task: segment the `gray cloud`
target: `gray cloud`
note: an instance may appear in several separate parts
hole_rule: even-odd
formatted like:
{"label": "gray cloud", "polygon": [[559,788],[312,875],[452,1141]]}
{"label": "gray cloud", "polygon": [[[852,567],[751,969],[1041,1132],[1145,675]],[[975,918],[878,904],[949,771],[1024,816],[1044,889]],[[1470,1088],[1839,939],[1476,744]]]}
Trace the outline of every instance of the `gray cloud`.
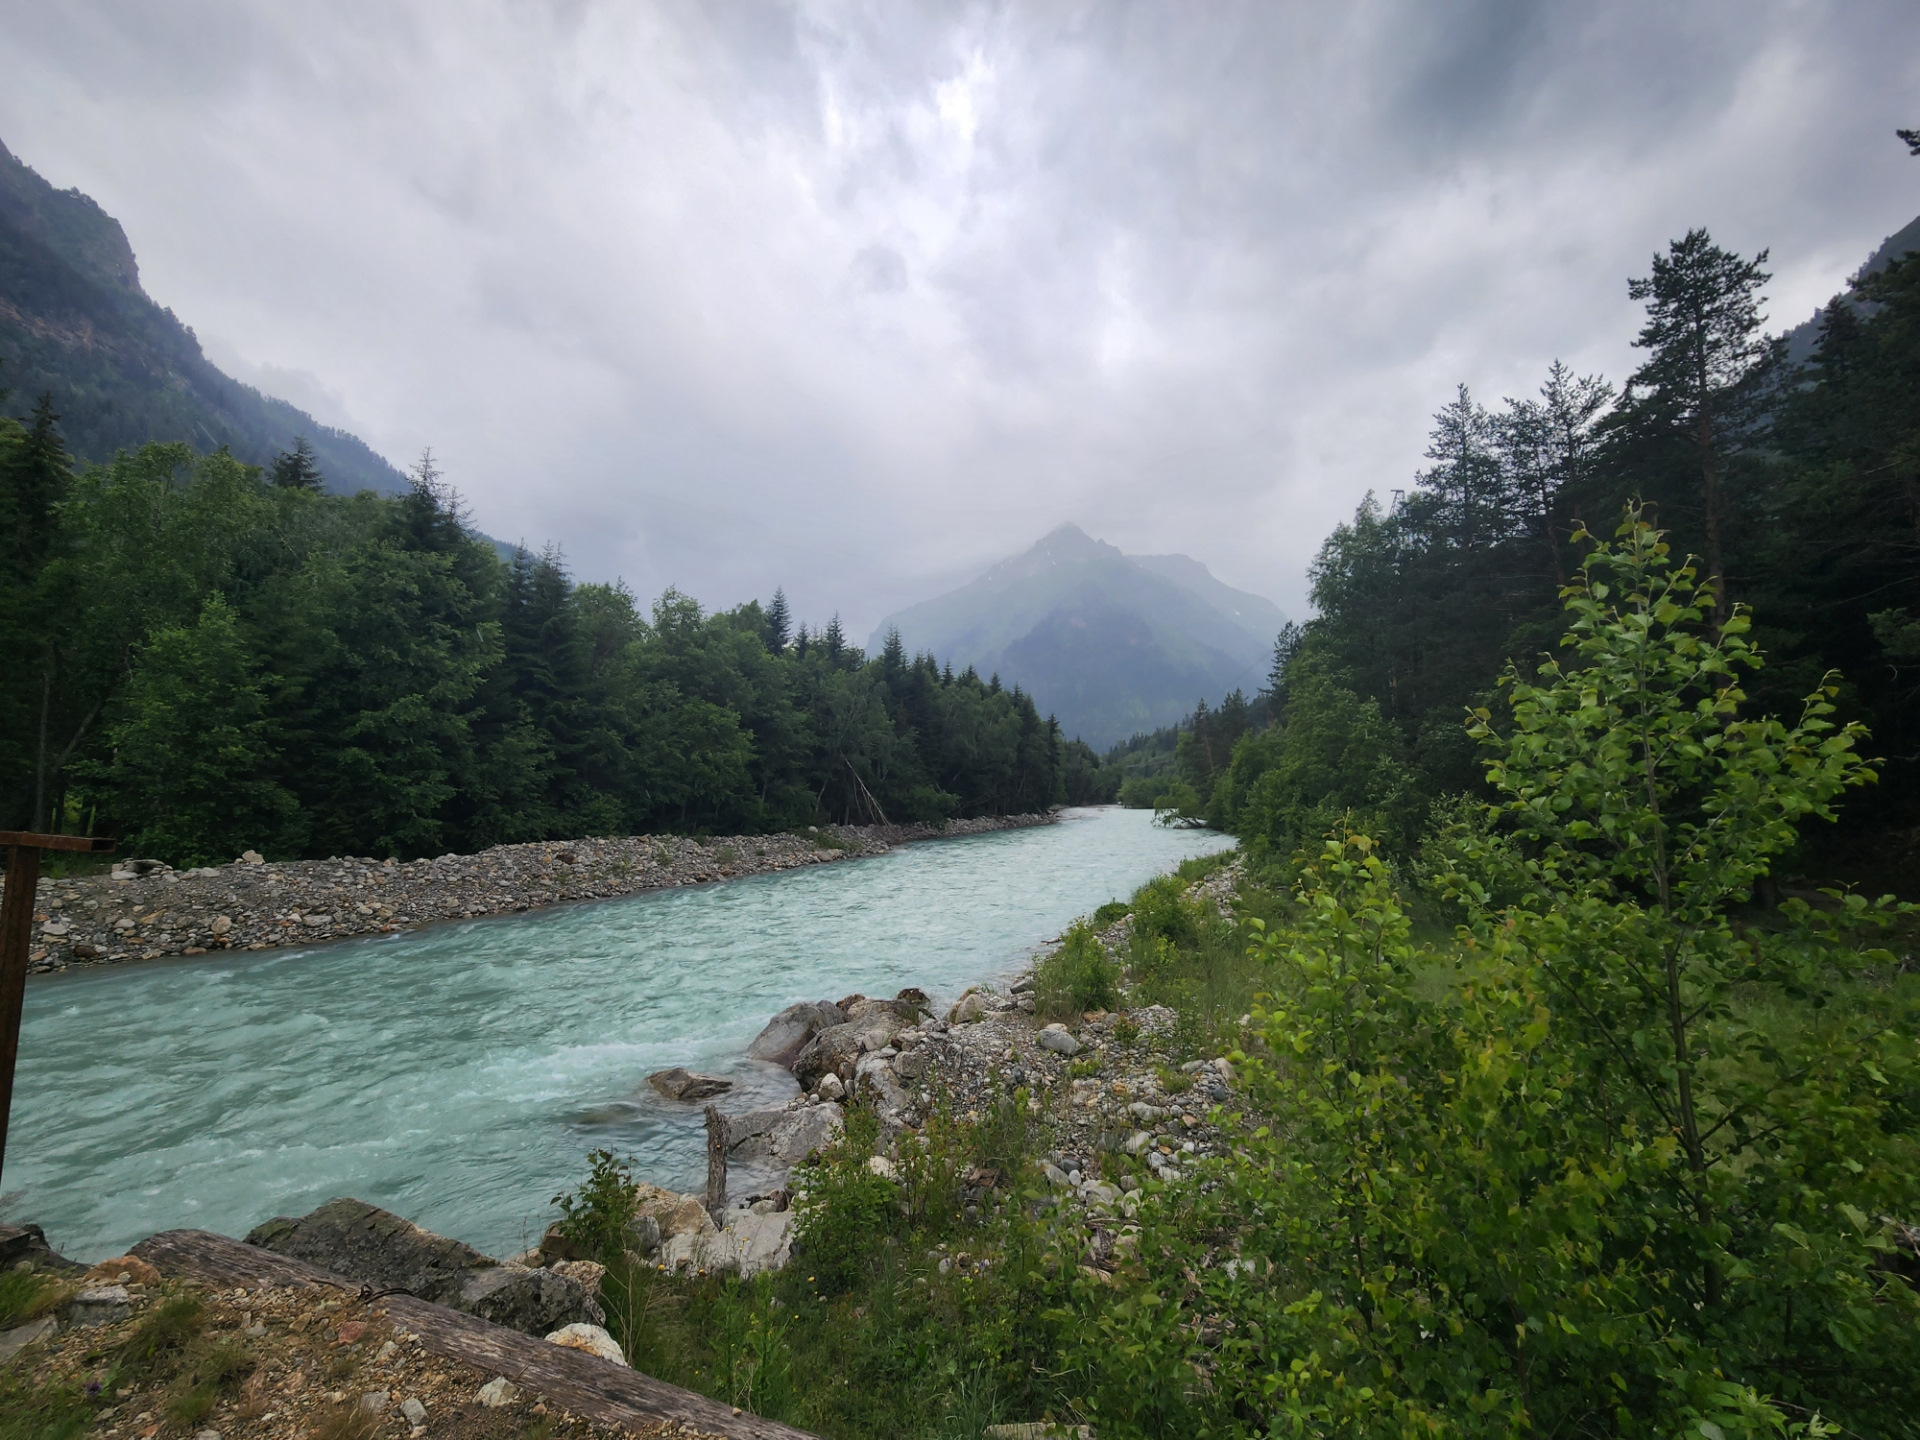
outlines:
{"label": "gray cloud", "polygon": [[715,605],[786,588],[806,617],[841,611],[853,631],[1070,519],[1131,551],[1185,550],[1297,612],[1312,551],[1366,490],[1402,486],[1418,463],[1428,417],[1463,379],[1488,398],[1530,390],[1551,358],[1620,375],[1636,323],[1623,280],[1690,224],[1746,251],[1772,246],[1778,323],[1802,319],[1881,238],[1920,211],[1920,174],[1890,130],[1920,122],[1920,14],[1895,3],[1355,4],[726,5],[424,0],[398,5],[0,0],[0,138],[56,184],[82,187],[127,224],[149,287],[249,376],[291,373],[396,460],[430,443],[486,529],[508,538],[561,541],[583,577],[623,576],[644,595],[673,582]]}

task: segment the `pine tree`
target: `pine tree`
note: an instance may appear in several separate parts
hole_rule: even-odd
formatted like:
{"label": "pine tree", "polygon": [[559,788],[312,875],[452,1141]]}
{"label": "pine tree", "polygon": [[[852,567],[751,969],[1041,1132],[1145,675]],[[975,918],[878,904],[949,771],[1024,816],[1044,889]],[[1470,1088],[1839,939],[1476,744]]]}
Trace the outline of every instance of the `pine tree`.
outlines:
{"label": "pine tree", "polygon": [[1557,586],[1565,585],[1569,575],[1560,545],[1564,503],[1579,496],[1591,468],[1596,426],[1615,393],[1612,385],[1599,376],[1575,377],[1570,368],[1556,358],[1536,399],[1510,400],[1496,420],[1497,442],[1507,476],[1506,487],[1521,525],[1542,545]]}
{"label": "pine tree", "polygon": [[823,638],[823,644],[829,661],[839,661],[845,650],[845,641],[839,617],[836,612],[831,618]]}
{"label": "pine tree", "polygon": [[1653,275],[1629,280],[1629,297],[1647,303],[1647,320],[1633,344],[1650,354],[1628,382],[1621,406],[1629,427],[1665,434],[1686,444],[1698,482],[1716,626],[1724,623],[1728,612],[1724,533],[1727,517],[1724,484],[1728,458],[1761,424],[1761,382],[1775,347],[1762,333],[1759,291],[1769,279],[1766,249],[1748,261],[1715,245],[1705,229],[1694,229],[1653,258]]}

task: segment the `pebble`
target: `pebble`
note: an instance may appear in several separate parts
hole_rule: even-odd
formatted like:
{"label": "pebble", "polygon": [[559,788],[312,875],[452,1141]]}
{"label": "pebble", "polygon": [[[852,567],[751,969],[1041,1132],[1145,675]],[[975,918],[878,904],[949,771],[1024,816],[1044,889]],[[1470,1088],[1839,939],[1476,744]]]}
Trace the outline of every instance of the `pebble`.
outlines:
{"label": "pebble", "polygon": [[[642,836],[498,846],[478,854],[403,862],[362,857],[266,863],[251,851],[231,864],[178,871],[158,862],[123,860],[111,875],[41,880],[36,895],[30,968],[38,972],[220,950],[265,949],[363,935],[404,932],[434,923],[525,911],[566,902],[606,898],[886,853],[898,843],[1053,823],[1047,814],[948,821],[945,825],[832,827],[821,833],[723,837]],[[821,843],[830,836],[846,849]]]}

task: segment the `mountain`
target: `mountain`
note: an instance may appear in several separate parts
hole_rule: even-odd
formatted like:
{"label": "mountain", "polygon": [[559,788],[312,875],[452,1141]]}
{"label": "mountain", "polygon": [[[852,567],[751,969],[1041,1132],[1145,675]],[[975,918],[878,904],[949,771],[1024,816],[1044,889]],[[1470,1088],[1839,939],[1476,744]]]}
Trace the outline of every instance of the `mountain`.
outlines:
{"label": "mountain", "polygon": [[340,493],[369,489],[392,493],[406,489],[406,478],[352,434],[320,424],[303,411],[228,377],[206,359],[192,330],[145,295],[132,249],[120,224],[78,189],[58,191],[0,144],[0,389],[9,390],[8,408],[18,413],[43,393],[50,393],[70,450],[85,460],[104,461],[119,450],[158,440],[182,440],[205,452],[224,445],[241,460],[263,465],[303,435],[314,449],[327,489]]}
{"label": "mountain", "polygon": [[[1845,304],[1865,317],[1879,307],[1856,299],[1851,291],[1866,277],[1887,269],[1894,261],[1914,252],[1920,252],[1920,216],[1886,239],[1850,280],[1848,291],[1837,296],[1828,304]],[[1811,318],[1786,333],[1788,359],[1795,363],[1803,363],[1811,359],[1818,342],[1820,327],[1826,307],[1816,310]]]}
{"label": "mountain", "polygon": [[965,586],[887,617],[871,638],[871,653],[896,629],[910,653],[925,652],[1028,690],[1041,710],[1057,715],[1065,732],[1101,749],[1138,732],[1174,723],[1191,711],[1197,698],[1216,700],[1234,688],[1257,689],[1268,672],[1274,640],[1286,618],[1271,601],[1225,586],[1201,563],[1185,555],[1131,556],[1069,524],[1051,532],[1025,553],[1001,562]]}

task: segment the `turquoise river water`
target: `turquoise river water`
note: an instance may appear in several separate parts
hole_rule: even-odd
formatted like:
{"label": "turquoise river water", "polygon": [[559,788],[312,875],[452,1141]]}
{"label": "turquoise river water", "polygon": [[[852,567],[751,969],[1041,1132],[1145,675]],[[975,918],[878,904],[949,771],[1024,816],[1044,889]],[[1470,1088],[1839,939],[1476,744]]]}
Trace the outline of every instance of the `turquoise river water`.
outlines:
{"label": "turquoise river water", "polygon": [[352,1194],[500,1255],[537,1241],[556,1193],[584,1175],[586,1151],[605,1146],[634,1157],[642,1177],[693,1189],[705,1171],[700,1106],[663,1102],[644,1085],[645,1074],[677,1063],[735,1078],[728,1111],[783,1101],[797,1089],[787,1072],[745,1059],[744,1048],[770,1015],[792,1001],[923,987],[938,1001],[1017,967],[1072,920],[1187,858],[1231,843],[1216,834],[1155,828],[1147,811],[1069,810],[1059,825],[904,846],[885,856],[306,949],[163,961],[36,978],[29,984],[0,1212],[42,1224],[57,1249],[96,1260],[161,1229],[189,1226],[240,1236],[261,1220]]}

